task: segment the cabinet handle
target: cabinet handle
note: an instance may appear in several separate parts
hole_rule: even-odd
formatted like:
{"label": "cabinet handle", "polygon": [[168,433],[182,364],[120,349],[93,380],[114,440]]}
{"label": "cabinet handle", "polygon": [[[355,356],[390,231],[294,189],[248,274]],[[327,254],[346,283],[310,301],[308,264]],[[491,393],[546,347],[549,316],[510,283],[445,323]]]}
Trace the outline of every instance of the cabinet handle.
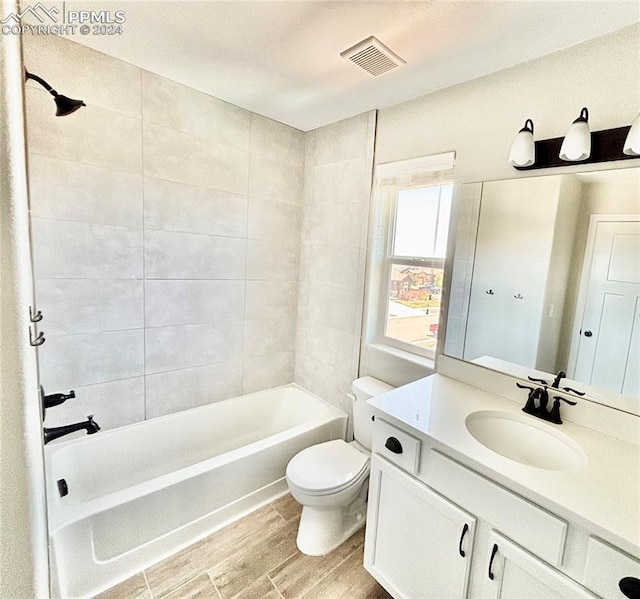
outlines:
{"label": "cabinet handle", "polygon": [[385,442],[385,446],[390,452],[397,454],[402,454],[403,450],[402,446],[400,442],[397,438],[393,437],[389,437]]}
{"label": "cabinet handle", "polygon": [[495,556],[498,550],[498,545],[494,543],[491,554],[488,570],[488,576],[490,580],[494,580],[494,574],[492,571],[492,567]]}
{"label": "cabinet handle", "polygon": [[460,537],[459,544],[459,552],[460,556],[464,558],[466,554],[465,552],[462,548],[463,541],[465,536],[468,531],[469,527],[467,523],[465,523]]}
{"label": "cabinet handle", "polygon": [[640,579],[633,577],[623,577],[619,582],[619,587],[624,596],[630,599],[640,599]]}

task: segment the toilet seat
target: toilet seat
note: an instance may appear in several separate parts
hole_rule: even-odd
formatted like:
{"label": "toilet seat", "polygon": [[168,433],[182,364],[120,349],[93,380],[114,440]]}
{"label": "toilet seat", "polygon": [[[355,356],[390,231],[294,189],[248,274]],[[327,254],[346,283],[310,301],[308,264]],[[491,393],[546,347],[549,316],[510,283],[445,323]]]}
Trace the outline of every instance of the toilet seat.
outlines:
{"label": "toilet seat", "polygon": [[342,440],[335,440],[308,447],[297,454],[289,463],[286,470],[286,478],[290,483],[304,493],[311,495],[326,495],[336,493],[357,483],[368,474],[368,468],[369,460],[367,456]]}

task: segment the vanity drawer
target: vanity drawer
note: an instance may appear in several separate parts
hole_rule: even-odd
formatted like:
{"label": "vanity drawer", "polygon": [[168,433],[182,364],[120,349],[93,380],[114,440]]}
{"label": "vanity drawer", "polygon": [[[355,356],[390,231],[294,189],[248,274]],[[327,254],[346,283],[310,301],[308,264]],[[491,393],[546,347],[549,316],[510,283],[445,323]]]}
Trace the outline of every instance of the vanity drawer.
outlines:
{"label": "vanity drawer", "polygon": [[612,599],[623,599],[627,597],[638,597],[638,591],[634,594],[624,595],[619,586],[620,581],[625,578],[635,578],[640,586],[640,561],[596,538],[590,537],[588,543],[583,584],[598,595]]}
{"label": "vanity drawer", "polygon": [[380,418],[376,418],[374,426],[373,441],[373,450],[406,471],[412,474],[416,474],[419,468],[420,446],[420,440],[405,432],[393,426]]}
{"label": "vanity drawer", "polygon": [[487,521],[503,534],[551,565],[561,566],[567,531],[567,523],[561,519],[442,454],[431,449],[422,479],[431,487],[464,509]]}

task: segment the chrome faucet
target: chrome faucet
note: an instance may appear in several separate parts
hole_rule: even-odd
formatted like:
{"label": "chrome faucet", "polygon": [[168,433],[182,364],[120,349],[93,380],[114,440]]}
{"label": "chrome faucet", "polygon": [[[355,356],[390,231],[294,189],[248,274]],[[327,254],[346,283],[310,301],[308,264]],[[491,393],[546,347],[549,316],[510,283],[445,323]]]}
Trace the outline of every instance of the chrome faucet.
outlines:
{"label": "chrome faucet", "polygon": [[85,421],[59,427],[43,428],[44,440],[44,445],[53,440],[71,433],[84,429],[86,429],[87,434],[93,434],[101,430],[99,425],[93,420],[93,415],[89,415]]}

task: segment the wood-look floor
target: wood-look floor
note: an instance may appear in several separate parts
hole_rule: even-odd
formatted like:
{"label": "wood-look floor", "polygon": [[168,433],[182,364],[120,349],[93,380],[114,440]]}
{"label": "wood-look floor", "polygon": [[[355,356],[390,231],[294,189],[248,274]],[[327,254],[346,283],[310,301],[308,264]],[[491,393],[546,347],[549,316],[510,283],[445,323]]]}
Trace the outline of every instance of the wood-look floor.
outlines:
{"label": "wood-look floor", "polygon": [[364,530],[358,532],[330,554],[320,557],[310,557],[299,552],[295,543],[301,508],[291,495],[287,495],[260,509],[99,595],[96,599],[257,599],[392,599],[389,595],[362,567],[363,556]]}

